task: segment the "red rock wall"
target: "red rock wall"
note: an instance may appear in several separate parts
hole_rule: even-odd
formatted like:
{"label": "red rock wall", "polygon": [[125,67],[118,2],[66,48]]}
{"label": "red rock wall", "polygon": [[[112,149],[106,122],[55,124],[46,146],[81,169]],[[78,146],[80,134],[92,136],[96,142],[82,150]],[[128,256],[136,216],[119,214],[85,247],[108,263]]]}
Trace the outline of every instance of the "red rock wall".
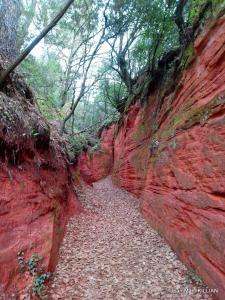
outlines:
{"label": "red rock wall", "polygon": [[209,286],[219,288],[221,300],[225,294],[225,160],[225,20],[223,16],[211,30],[198,38],[195,43],[196,59],[188,69],[184,72],[180,81],[182,85],[172,94],[163,99],[162,108],[157,113],[156,95],[150,97],[148,107],[138,109],[138,103],[130,108],[128,115],[124,120],[115,141],[115,159],[113,175],[114,182],[141,197],[141,209],[146,218],[154,228],[161,233],[186,265],[196,270]]}
{"label": "red rock wall", "polygon": [[[114,163],[112,176],[115,183],[140,197],[141,201],[141,209],[148,222],[165,238],[181,259],[189,267],[195,269],[208,285],[219,289],[219,298],[224,300],[225,290],[225,149],[225,17],[221,17],[213,27],[199,36],[195,43],[195,57],[193,61],[177,81],[175,90],[167,96],[163,96],[163,89],[159,89],[155,94],[150,96],[147,104],[141,106],[138,102],[130,108],[128,113],[121,121],[114,142]],[[98,153],[91,161],[91,167],[88,168],[89,178],[94,181],[107,173],[105,168],[99,168],[107,158]],[[112,135],[111,127],[108,132],[104,132],[104,136]],[[111,165],[111,155],[108,161],[103,165]],[[158,106],[160,98],[162,105]],[[80,158],[84,161],[86,157]]]}
{"label": "red rock wall", "polygon": [[104,129],[101,135],[100,148],[93,151],[82,152],[79,157],[76,169],[77,176],[83,179],[86,183],[91,183],[96,181],[108,175],[110,172],[113,165],[113,145],[115,125],[111,125],[106,129]]}
{"label": "red rock wall", "polygon": [[[42,264],[46,267],[46,271],[53,270],[57,261],[58,251],[65,229],[65,225],[70,215],[80,211],[80,206],[72,189],[71,177],[60,142],[57,136],[51,137],[49,142],[48,127],[39,116],[34,106],[19,99],[10,98],[1,93],[0,98],[1,105],[0,110],[4,107],[4,114],[1,110],[0,121],[0,240],[0,299],[10,299],[12,293],[16,294],[33,282],[33,278],[26,274],[21,274],[16,253],[22,250],[25,254],[25,261],[29,260],[35,252],[43,257]],[[35,134],[31,127],[36,125]],[[42,134],[43,130],[43,139],[39,138]],[[4,298],[4,292],[8,295]]]}

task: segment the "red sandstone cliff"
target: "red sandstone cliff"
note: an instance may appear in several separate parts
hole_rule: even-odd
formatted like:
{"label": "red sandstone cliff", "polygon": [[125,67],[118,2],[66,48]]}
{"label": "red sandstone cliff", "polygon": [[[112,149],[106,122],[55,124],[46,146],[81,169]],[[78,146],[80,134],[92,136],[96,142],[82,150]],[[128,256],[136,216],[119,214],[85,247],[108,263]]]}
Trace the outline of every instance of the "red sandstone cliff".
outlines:
{"label": "red sandstone cliff", "polygon": [[[138,100],[122,118],[117,126],[113,125],[102,132],[100,150],[84,152],[79,157],[75,173],[89,183],[96,181],[111,173],[115,183],[140,197],[142,211],[146,218],[155,229],[163,235],[171,246],[186,265],[196,270],[209,286],[218,288],[222,300],[225,293],[225,185],[224,181],[225,169],[225,24],[225,18],[221,17],[210,29],[206,30],[195,42],[195,54],[191,63],[177,80],[175,91],[163,94],[163,87],[154,92],[143,106]],[[64,232],[64,227],[70,213],[78,212],[80,208],[73,190],[73,181],[66,162],[66,156],[63,150],[62,142],[56,134],[51,134],[47,124],[40,117],[31,101],[27,97],[27,90],[22,94],[15,91],[6,94],[0,93],[0,182],[1,186],[0,205],[0,291],[13,292],[25,285],[24,278],[20,273],[17,258],[17,251],[24,251],[26,260],[33,254],[38,253],[44,257],[44,264],[49,271],[54,267],[60,242]]]}
{"label": "red sandstone cliff", "polygon": [[87,183],[91,183],[97,181],[102,178],[108,175],[111,171],[113,164],[113,145],[115,125],[114,124],[103,130],[101,136],[101,140],[99,148],[95,150],[95,149],[88,151],[84,151],[79,155],[77,164],[76,169],[77,176],[82,178]]}
{"label": "red sandstone cliff", "polygon": [[[164,237],[185,264],[196,271],[210,287],[215,287],[219,289],[219,298],[224,299],[225,289],[225,136],[225,16],[218,18],[216,23],[199,36],[195,42],[194,49],[195,53],[191,63],[177,80],[175,90],[162,97],[162,87],[150,96],[146,104],[142,105],[137,101],[121,119],[117,129],[114,144],[110,140],[114,134],[111,127],[103,132],[102,143],[104,149],[104,140],[108,140],[114,149],[107,148],[108,153],[114,153],[112,176],[115,183],[140,197],[142,212],[151,225]],[[106,175],[112,163],[112,156],[97,152],[92,156],[86,153],[81,155],[79,163],[80,173],[92,181],[98,180]],[[159,99],[162,104],[159,108]]]}
{"label": "red sandstone cliff", "polygon": [[28,285],[29,281],[26,275],[20,273],[17,255],[18,251],[24,251],[26,261],[35,253],[43,256],[43,264],[46,270],[52,270],[56,264],[59,245],[64,233],[65,224],[70,214],[81,210],[73,190],[73,185],[66,161],[66,157],[59,137],[55,133],[50,134],[50,128],[40,116],[32,103],[32,99],[26,99],[26,90],[22,85],[18,90],[15,85],[5,89],[7,94],[0,92],[0,211],[0,298],[7,294],[6,299],[10,299],[11,293],[15,293],[23,287]]}

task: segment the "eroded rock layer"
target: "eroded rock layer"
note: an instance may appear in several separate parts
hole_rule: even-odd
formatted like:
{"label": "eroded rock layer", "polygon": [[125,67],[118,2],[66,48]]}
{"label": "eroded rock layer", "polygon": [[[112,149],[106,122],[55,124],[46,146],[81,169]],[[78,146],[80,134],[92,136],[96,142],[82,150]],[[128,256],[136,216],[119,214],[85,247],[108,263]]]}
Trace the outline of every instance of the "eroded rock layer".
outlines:
{"label": "eroded rock layer", "polygon": [[89,184],[96,181],[108,175],[111,171],[113,164],[113,145],[115,125],[113,124],[107,128],[102,131],[101,136],[101,141],[99,146],[95,151],[95,149],[88,151],[83,151],[79,156],[76,168],[76,171],[78,178],[83,178],[84,182],[89,183]]}
{"label": "eroded rock layer", "polygon": [[[161,87],[150,96],[147,103],[141,104],[137,101],[123,117],[118,126],[113,148],[114,160],[112,175],[115,183],[140,197],[142,212],[151,225],[161,233],[185,264],[196,271],[210,287],[219,288],[219,299],[224,299],[225,291],[225,140],[225,17],[221,16],[207,31],[206,29],[195,41],[192,57],[188,66],[176,80],[174,89],[168,93]],[[107,163],[99,151],[88,163],[95,168],[89,168],[90,172],[89,177],[93,181],[105,175],[106,171],[101,165],[111,165],[111,155]],[[112,127],[104,132],[104,136],[112,137]],[[84,170],[84,164],[79,167]]]}
{"label": "eroded rock layer", "polygon": [[16,294],[30,283],[34,279],[26,273],[21,273],[17,256],[18,252],[24,252],[24,262],[28,261],[34,253],[43,257],[42,263],[45,272],[53,270],[57,260],[58,249],[64,233],[65,224],[70,214],[80,211],[80,207],[73,190],[73,185],[60,138],[55,132],[50,135],[50,128],[39,115],[31,99],[27,99],[19,92],[10,96],[0,92],[0,212],[0,298],[7,294],[6,299],[10,299],[11,294]]}

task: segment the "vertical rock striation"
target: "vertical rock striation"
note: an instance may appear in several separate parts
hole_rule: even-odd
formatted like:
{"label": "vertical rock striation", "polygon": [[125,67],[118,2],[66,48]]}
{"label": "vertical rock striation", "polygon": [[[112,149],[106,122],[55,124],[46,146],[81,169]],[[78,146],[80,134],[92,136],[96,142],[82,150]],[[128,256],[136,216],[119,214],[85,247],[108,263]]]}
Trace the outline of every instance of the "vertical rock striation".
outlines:
{"label": "vertical rock striation", "polygon": [[[183,262],[190,268],[195,270],[210,287],[214,287],[219,290],[218,299],[224,299],[225,291],[225,159],[225,17],[222,16],[209,28],[200,34],[196,40],[193,49],[187,49],[189,61],[183,61],[186,66],[181,75],[177,76],[174,89],[169,92],[164,90],[163,84],[150,96],[147,103],[141,105],[139,101],[130,107],[126,115],[122,117],[118,126],[113,145],[114,158],[112,176],[115,183],[140,197],[142,212],[151,225],[165,238]],[[89,178],[94,181],[106,175],[106,169],[101,173],[102,165],[111,165],[112,161],[111,156],[106,157],[99,152],[87,162],[94,167],[89,167]],[[104,136],[113,136],[112,129],[104,131]],[[84,164],[79,167],[84,171]]]}

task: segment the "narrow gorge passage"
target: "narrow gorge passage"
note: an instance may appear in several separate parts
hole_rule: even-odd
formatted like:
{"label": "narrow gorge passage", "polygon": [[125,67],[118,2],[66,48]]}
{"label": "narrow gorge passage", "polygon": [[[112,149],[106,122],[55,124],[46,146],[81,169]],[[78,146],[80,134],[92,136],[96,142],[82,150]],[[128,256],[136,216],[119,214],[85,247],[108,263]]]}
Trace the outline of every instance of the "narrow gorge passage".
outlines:
{"label": "narrow gorge passage", "polygon": [[[114,186],[109,177],[94,184],[94,188],[86,187],[80,197],[85,210],[81,215],[73,217],[68,224],[67,231],[60,253],[60,258],[51,287],[50,299],[80,300],[85,299],[95,300],[100,299],[136,299],[181,299],[185,300],[196,299],[212,299],[210,295],[203,292],[196,292],[196,288],[203,288],[203,284],[194,282],[190,273],[182,263],[177,259],[175,254],[160,236],[148,225],[139,211],[139,201],[130,194]],[[191,295],[185,294],[188,288]]]}

